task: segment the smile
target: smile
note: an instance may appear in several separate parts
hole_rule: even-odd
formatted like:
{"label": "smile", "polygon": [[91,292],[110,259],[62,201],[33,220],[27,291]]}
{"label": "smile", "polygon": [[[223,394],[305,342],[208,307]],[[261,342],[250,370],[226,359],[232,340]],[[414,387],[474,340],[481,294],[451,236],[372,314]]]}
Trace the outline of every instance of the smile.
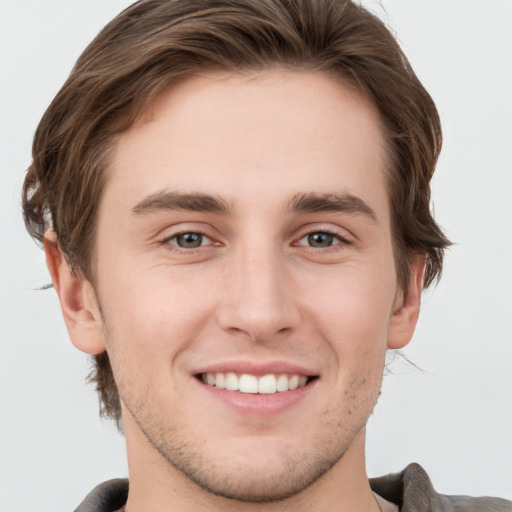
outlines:
{"label": "smile", "polygon": [[251,394],[272,394],[294,390],[305,386],[311,378],[305,376],[296,374],[269,374],[261,376],[257,376],[245,373],[239,375],[232,372],[223,373],[219,372],[216,373],[203,373],[200,377],[202,381],[206,384],[217,388]]}

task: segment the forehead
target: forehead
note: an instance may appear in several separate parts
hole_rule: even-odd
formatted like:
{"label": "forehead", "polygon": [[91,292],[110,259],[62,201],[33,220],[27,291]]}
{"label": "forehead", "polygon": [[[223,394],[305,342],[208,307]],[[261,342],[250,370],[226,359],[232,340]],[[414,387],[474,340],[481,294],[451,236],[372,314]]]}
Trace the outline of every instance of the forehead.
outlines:
{"label": "forehead", "polygon": [[321,73],[290,71],[277,69],[242,74],[214,73],[182,79],[160,94],[136,123],[118,139],[109,171],[105,195],[118,194],[136,199],[165,189],[183,191],[205,192],[222,196],[232,203],[243,197],[246,205],[257,200],[268,202],[273,197],[309,192],[329,193],[339,191],[372,196],[364,199],[378,202],[383,200],[385,155],[384,141],[378,115],[369,101],[355,91]]}

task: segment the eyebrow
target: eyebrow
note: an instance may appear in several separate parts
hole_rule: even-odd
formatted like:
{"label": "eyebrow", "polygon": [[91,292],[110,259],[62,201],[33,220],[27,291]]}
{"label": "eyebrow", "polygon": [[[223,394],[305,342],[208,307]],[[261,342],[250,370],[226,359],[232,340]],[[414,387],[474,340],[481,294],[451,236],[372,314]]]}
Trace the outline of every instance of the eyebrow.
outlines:
{"label": "eyebrow", "polygon": [[377,221],[377,217],[374,210],[362,199],[351,194],[345,193],[328,193],[324,194],[320,193],[308,193],[304,194],[298,194],[293,197],[289,204],[290,211],[309,213],[322,212],[339,212],[353,214],[362,214],[368,217],[373,221]]}
{"label": "eyebrow", "polygon": [[231,212],[231,208],[226,202],[220,198],[206,194],[198,193],[183,193],[171,191],[162,191],[150,195],[138,203],[132,208],[132,212],[136,214],[144,214],[162,211],[184,210],[195,212],[206,212],[226,215]]}
{"label": "eyebrow", "polygon": [[[232,212],[232,207],[221,198],[203,193],[184,193],[173,191],[162,191],[150,195],[139,202],[132,209],[133,213],[139,215],[161,211],[170,211],[183,210],[195,212],[205,212],[226,215]],[[363,214],[374,221],[378,220],[374,211],[365,201],[358,197],[347,193],[316,193],[312,192],[296,194],[289,202],[288,209],[293,212],[305,213],[326,212],[339,212],[353,214]]]}

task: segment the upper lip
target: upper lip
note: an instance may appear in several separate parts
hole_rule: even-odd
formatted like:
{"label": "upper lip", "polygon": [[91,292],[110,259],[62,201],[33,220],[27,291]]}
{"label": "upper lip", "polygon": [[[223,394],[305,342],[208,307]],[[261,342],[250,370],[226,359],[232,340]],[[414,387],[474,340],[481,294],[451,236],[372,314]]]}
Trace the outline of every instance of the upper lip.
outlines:
{"label": "upper lip", "polygon": [[270,374],[290,374],[310,377],[317,376],[318,373],[303,366],[290,362],[277,360],[264,362],[259,362],[247,360],[227,360],[209,364],[201,368],[193,373],[197,375],[209,373],[226,373],[230,372],[240,374],[249,374],[257,376],[262,376]]}

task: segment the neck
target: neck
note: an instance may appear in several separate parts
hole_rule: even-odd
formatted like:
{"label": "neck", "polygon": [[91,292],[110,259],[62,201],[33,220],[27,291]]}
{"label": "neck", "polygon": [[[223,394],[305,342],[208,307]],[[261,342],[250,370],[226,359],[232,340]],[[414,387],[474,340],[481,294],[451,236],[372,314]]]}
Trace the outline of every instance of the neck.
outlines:
{"label": "neck", "polygon": [[125,429],[129,466],[130,486],[128,500],[124,511],[129,512],[142,512],[150,507],[153,512],[166,512],[170,510],[184,512],[192,511],[197,512],[285,512],[289,511],[298,512],[316,510],[327,512],[346,512],[356,510],[367,512],[377,512],[381,510],[370,488],[365,468],[365,430],[361,431],[343,457],[328,471],[311,485],[299,493],[283,500],[259,503],[239,501],[218,496],[200,487],[166,461],[147,441],[144,435],[129,415],[125,415]]}

